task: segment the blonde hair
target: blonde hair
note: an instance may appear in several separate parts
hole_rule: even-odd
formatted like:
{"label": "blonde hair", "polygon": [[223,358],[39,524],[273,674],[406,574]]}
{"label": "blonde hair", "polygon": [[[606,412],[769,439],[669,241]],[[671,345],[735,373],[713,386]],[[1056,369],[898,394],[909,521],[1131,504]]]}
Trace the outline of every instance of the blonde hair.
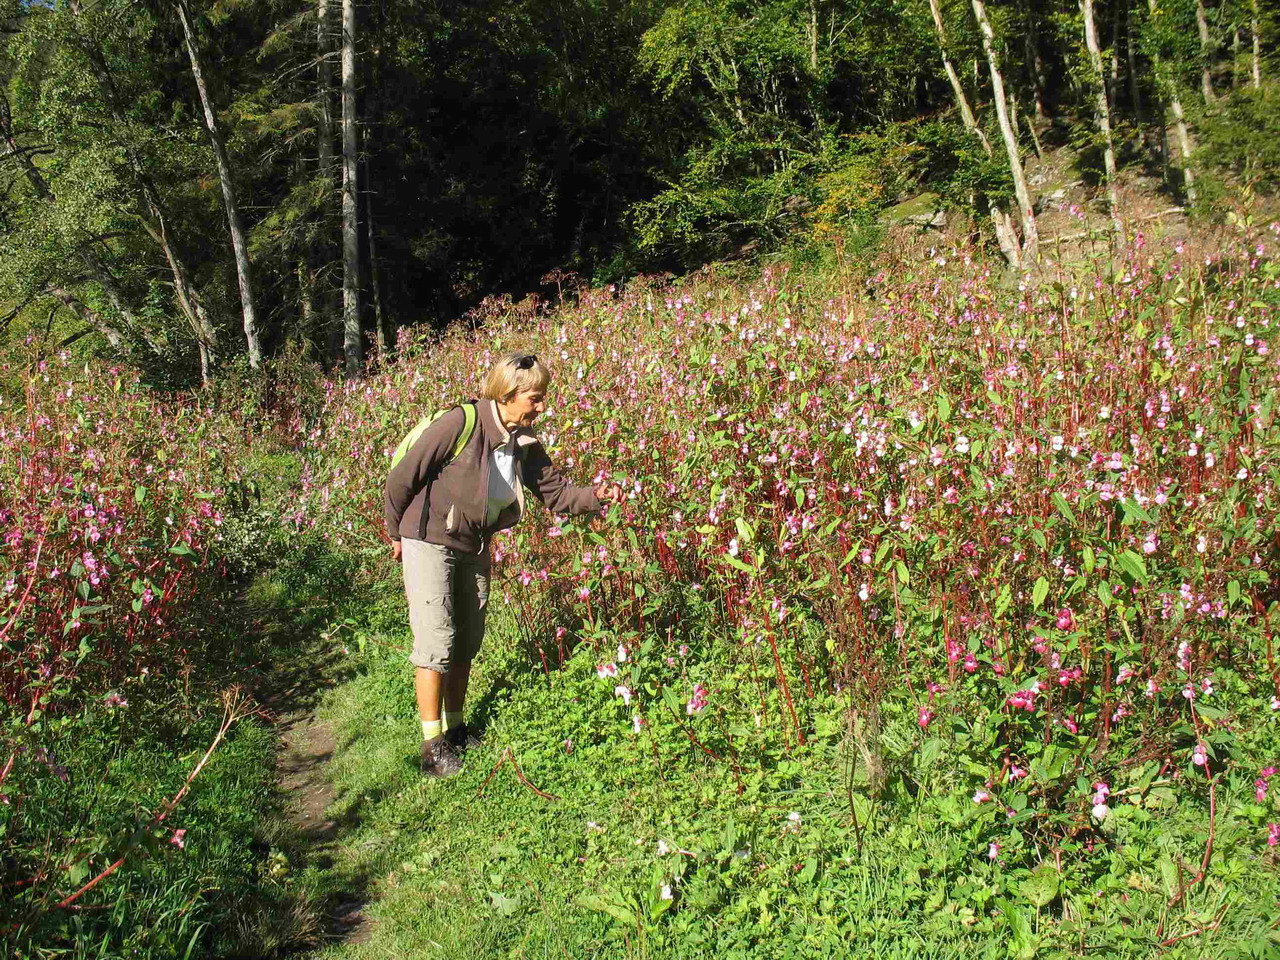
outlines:
{"label": "blonde hair", "polygon": [[[551,381],[550,371],[538,358],[527,351],[513,351],[506,354],[493,365],[486,378],[483,389],[483,397],[505,404],[518,392],[523,390],[536,391],[544,391]],[[517,364],[531,357],[533,360],[532,365],[522,370]]]}

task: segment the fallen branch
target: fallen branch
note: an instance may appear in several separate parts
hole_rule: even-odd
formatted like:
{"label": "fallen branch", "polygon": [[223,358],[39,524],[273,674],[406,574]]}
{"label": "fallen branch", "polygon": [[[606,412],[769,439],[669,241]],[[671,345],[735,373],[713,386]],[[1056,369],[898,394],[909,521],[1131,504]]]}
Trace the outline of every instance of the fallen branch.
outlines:
{"label": "fallen branch", "polygon": [[1227,911],[1227,905],[1224,905],[1212,923],[1207,926],[1173,937],[1160,941],[1158,947],[1169,947],[1181,941],[1207,933],[1218,929]]}
{"label": "fallen branch", "polygon": [[518,781],[539,797],[550,800],[558,800],[562,798],[537,788],[527,777],[515,758],[510,745],[504,750],[477,792],[477,797],[482,796],[489,783],[504,763],[509,762],[512,766]]}
{"label": "fallen branch", "polygon": [[[236,687],[224,694],[225,715],[217,734],[200,760],[191,771],[179,791],[163,805],[139,833],[153,829],[165,821],[186,795],[195,779],[205,767],[233,724],[250,712],[244,710],[247,700]],[[125,862],[131,849],[131,844],[119,858],[73,893],[57,903],[56,908],[70,908],[73,903],[119,869]]]}

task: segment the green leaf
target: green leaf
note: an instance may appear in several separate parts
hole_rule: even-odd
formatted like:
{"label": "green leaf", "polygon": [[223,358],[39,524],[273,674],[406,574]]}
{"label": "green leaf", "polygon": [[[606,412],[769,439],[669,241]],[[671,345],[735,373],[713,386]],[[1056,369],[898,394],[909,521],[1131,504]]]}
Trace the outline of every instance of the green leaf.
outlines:
{"label": "green leaf", "polygon": [[194,551],[184,541],[179,541],[169,548],[169,552],[178,556],[189,556],[194,555]]}
{"label": "green leaf", "polygon": [[754,537],[754,530],[743,518],[739,517],[734,520],[735,526],[740,538],[745,542],[750,542]]}
{"label": "green leaf", "polygon": [[935,738],[930,738],[924,742],[921,746],[919,754],[919,762],[922,769],[927,769],[933,765],[941,754],[945,744],[941,739]]}
{"label": "green leaf", "polygon": [[910,581],[910,574],[908,569],[904,563],[899,560],[894,560],[894,568],[898,581],[903,586],[909,585]]}
{"label": "green leaf", "polygon": [[1133,580],[1144,585],[1148,582],[1148,576],[1143,558],[1132,550],[1126,550],[1115,557],[1116,565]]}
{"label": "green leaf", "polygon": [[1052,865],[1043,864],[1030,873],[1029,877],[1021,881],[1019,888],[1019,894],[1039,909],[1046,906],[1057,897],[1060,885],[1060,876],[1058,872]]}
{"label": "green leaf", "polygon": [[1060,514],[1070,523],[1075,524],[1077,521],[1074,513],[1064,497],[1059,493],[1056,492],[1051,495],[1051,501]]}
{"label": "green leaf", "polygon": [[1109,607],[1113,601],[1111,586],[1108,581],[1104,580],[1097,585],[1096,593],[1104,607]]}
{"label": "green leaf", "polygon": [[507,917],[513,916],[518,910],[520,905],[520,899],[518,894],[513,897],[506,896],[498,892],[490,891],[489,896],[492,905],[495,910],[500,916]]}
{"label": "green leaf", "polygon": [[1154,522],[1154,518],[1134,501],[1129,499],[1123,499],[1121,503],[1124,515],[1122,523],[1129,524],[1139,521]]}
{"label": "green leaf", "polygon": [[952,406],[949,399],[946,394],[939,392],[937,399],[937,413],[940,420],[944,423],[950,420],[952,412]]}
{"label": "green leaf", "polygon": [[599,897],[584,894],[578,896],[575,901],[577,905],[596,912],[604,913],[627,925],[635,925],[637,921],[636,914],[625,906]]}
{"label": "green leaf", "polygon": [[135,488],[134,499],[136,504],[142,504],[146,499],[148,492],[146,487],[140,485]]}
{"label": "green leaf", "polygon": [[1049,591],[1049,584],[1046,578],[1042,576],[1036,580],[1033,589],[1033,607],[1040,609]]}

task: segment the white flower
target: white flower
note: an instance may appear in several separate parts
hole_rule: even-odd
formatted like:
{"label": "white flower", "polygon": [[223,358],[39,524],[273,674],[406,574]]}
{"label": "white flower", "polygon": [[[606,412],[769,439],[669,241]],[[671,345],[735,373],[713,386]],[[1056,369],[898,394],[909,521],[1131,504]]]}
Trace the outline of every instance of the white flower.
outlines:
{"label": "white flower", "polygon": [[629,688],[624,685],[619,685],[615,687],[614,695],[620,697],[624,700],[624,705],[629,706],[632,698],[632,693]]}
{"label": "white flower", "polygon": [[660,889],[660,899],[669,901],[673,899],[672,889],[670,885],[663,883]]}
{"label": "white flower", "polygon": [[666,856],[672,850],[665,840],[660,839],[657,844],[657,856]]}
{"label": "white flower", "polygon": [[1093,817],[1101,821],[1109,814],[1110,810],[1108,806],[1104,803],[1098,803],[1093,806],[1092,811]]}
{"label": "white flower", "polygon": [[627,650],[625,646],[620,644],[617,649],[616,659],[620,663],[627,661]]}

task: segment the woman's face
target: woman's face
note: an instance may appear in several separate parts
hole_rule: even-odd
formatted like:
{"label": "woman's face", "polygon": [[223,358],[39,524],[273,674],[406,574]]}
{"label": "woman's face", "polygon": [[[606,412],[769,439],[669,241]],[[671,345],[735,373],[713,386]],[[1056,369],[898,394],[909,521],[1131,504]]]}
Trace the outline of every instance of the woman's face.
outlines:
{"label": "woman's face", "polygon": [[546,410],[545,391],[538,389],[520,389],[510,400],[501,405],[504,424],[507,428],[520,427],[531,428],[536,418]]}

